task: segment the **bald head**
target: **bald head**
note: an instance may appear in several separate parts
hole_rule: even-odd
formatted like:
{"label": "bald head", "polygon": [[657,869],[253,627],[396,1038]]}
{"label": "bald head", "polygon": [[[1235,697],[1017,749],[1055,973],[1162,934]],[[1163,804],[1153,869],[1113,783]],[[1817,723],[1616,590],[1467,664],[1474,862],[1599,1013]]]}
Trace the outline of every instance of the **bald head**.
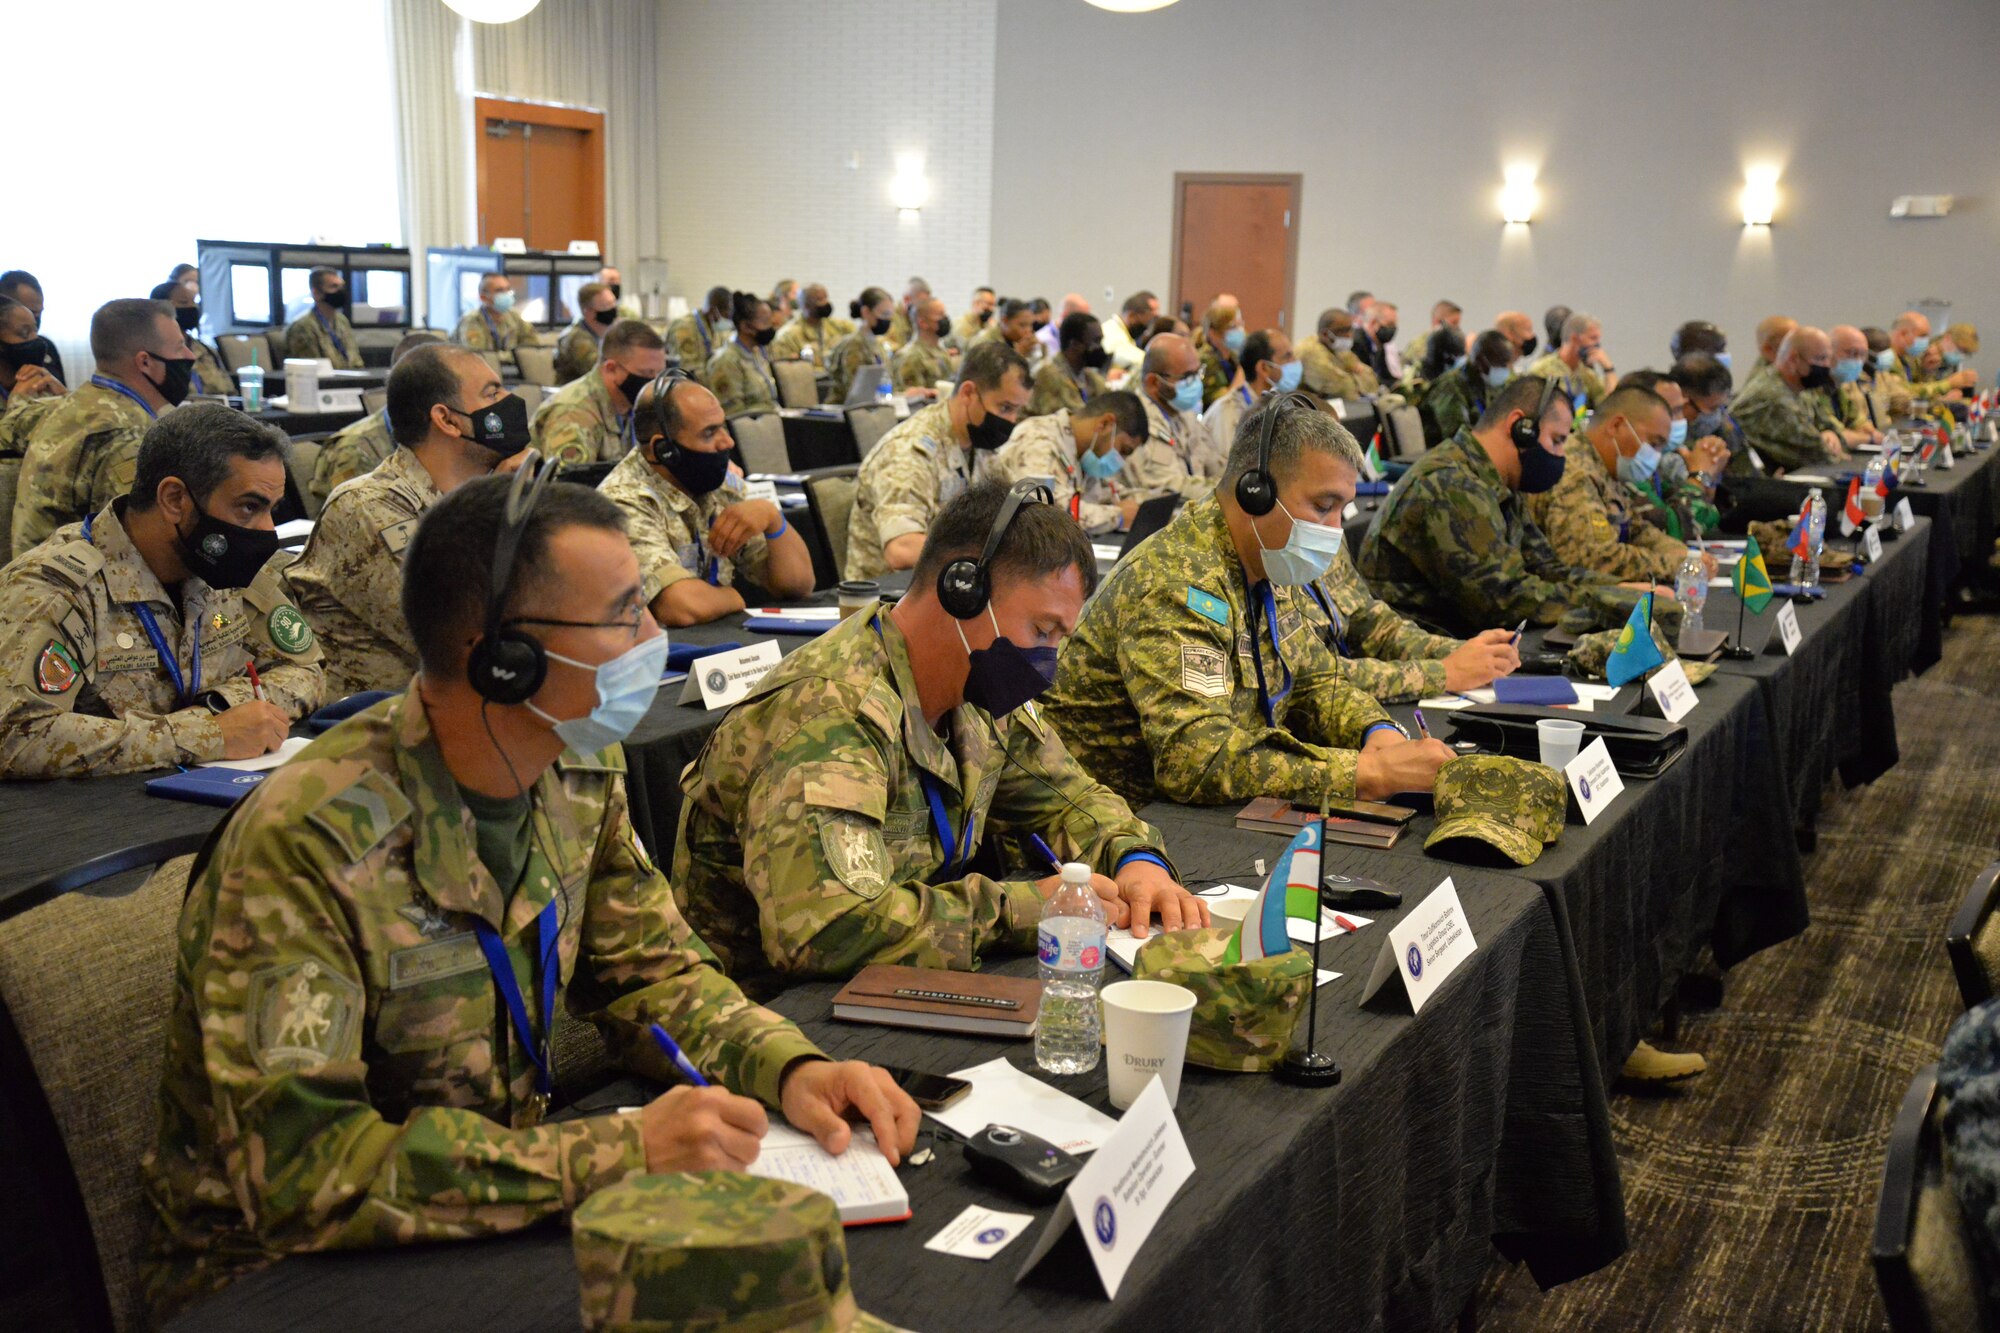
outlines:
{"label": "bald head", "polygon": [[1768,361],[1776,363],[1778,350],[1786,337],[1799,327],[1797,321],[1788,316],[1775,315],[1764,318],[1756,327],[1756,338],[1760,354]]}
{"label": "bald head", "polygon": [[1927,317],[1916,311],[1906,311],[1893,321],[1890,331],[1891,345],[1899,355],[1913,352],[1913,343],[1922,338],[1928,338],[1930,331],[1930,323]]}
{"label": "bald head", "polygon": [[1178,383],[1185,378],[1199,373],[1200,365],[1198,354],[1189,339],[1174,333],[1160,333],[1148,343],[1142,367],[1145,391],[1157,403],[1164,406],[1172,402]]}
{"label": "bald head", "polygon": [[1065,295],[1062,299],[1058,321],[1074,313],[1091,313],[1091,308],[1089,303],[1081,294],[1072,292]]}
{"label": "bald head", "polygon": [[1826,333],[1813,327],[1800,325],[1793,328],[1778,345],[1773,364],[1780,376],[1794,389],[1800,388],[1811,369],[1816,366],[1830,369],[1832,361],[1831,343]]}
{"label": "bald head", "polygon": [[1866,359],[1869,353],[1868,339],[1857,326],[1841,325],[1833,327],[1829,336],[1833,355],[1836,361]]}

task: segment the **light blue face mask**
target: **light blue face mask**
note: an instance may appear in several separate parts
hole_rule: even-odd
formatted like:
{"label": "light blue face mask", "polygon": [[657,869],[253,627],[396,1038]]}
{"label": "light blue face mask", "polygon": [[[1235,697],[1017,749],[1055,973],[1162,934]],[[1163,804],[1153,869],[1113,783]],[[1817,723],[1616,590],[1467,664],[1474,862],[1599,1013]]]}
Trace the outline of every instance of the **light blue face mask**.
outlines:
{"label": "light blue face mask", "polygon": [[1659,450],[1644,439],[1628,422],[1625,427],[1639,440],[1640,447],[1638,453],[1632,456],[1619,455],[1617,459],[1617,475],[1620,480],[1632,484],[1643,485],[1649,482],[1657,471],[1661,455]]}
{"label": "light blue face mask", "polygon": [[1932,339],[1927,335],[1920,335],[1912,339],[1909,350],[1912,356],[1921,357],[1928,349]]}
{"label": "light blue face mask", "polygon": [[1955,348],[1941,350],[1941,359],[1944,367],[1956,369],[1964,359],[1963,354]]}
{"label": "light blue face mask", "polygon": [[1466,355],[1461,355],[1454,359],[1448,369],[1450,371],[1457,371],[1466,365],[1468,359]]}
{"label": "light blue face mask", "polygon": [[495,311],[505,313],[513,309],[515,302],[515,294],[511,290],[498,293],[494,296],[492,304]]}
{"label": "light blue face mask", "polygon": [[1177,382],[1172,404],[1178,412],[1198,412],[1202,406],[1202,381],[1197,373]]}
{"label": "light blue face mask", "polygon": [[1322,577],[1341,548],[1343,537],[1342,528],[1310,522],[1284,511],[1291,520],[1291,531],[1283,547],[1276,549],[1266,547],[1257,529],[1258,519],[1252,521],[1253,534],[1257,539],[1266,574],[1272,583],[1284,586],[1304,586]]}
{"label": "light blue face mask", "polygon": [[1101,454],[1093,451],[1085,451],[1080,455],[1079,466],[1086,476],[1094,480],[1109,481],[1121,474],[1124,461],[1123,456],[1114,448]]}
{"label": "light blue face mask", "polygon": [[1223,336],[1224,345],[1229,349],[1232,354],[1241,352],[1247,338],[1247,333],[1242,327],[1238,326],[1227,330]]}
{"label": "light blue face mask", "polygon": [[530,701],[526,706],[539,717],[551,723],[554,732],[572,752],[592,755],[624,740],[649,710],[658,690],[668,651],[668,636],[663,631],[603,663],[593,664],[572,659],[550,651],[546,655],[550,660],[594,673],[598,700],[590,713],[580,718],[556,719]]}
{"label": "light blue face mask", "polygon": [[1485,384],[1490,388],[1499,388],[1504,386],[1513,375],[1512,367],[1507,365],[1490,366],[1485,370],[1484,375]]}
{"label": "light blue face mask", "polygon": [[1291,392],[1297,389],[1302,381],[1303,363],[1296,359],[1281,366],[1280,376],[1275,386],[1275,391],[1281,394]]}
{"label": "light blue face mask", "polygon": [[1895,355],[1892,349],[1883,349],[1875,354],[1875,364],[1877,369],[1883,371],[1889,371],[1894,369],[1896,365]]}
{"label": "light blue face mask", "polygon": [[1714,353],[1714,359],[1726,369],[1731,367],[1732,363],[1731,355],[1726,350]]}
{"label": "light blue face mask", "polygon": [[1841,384],[1853,383],[1859,380],[1863,367],[1863,360],[1859,358],[1845,358],[1837,361],[1833,369],[1833,378],[1836,383]]}
{"label": "light blue face mask", "polygon": [[1685,446],[1688,434],[1688,421],[1684,418],[1676,416],[1670,425],[1669,449],[1679,449]]}

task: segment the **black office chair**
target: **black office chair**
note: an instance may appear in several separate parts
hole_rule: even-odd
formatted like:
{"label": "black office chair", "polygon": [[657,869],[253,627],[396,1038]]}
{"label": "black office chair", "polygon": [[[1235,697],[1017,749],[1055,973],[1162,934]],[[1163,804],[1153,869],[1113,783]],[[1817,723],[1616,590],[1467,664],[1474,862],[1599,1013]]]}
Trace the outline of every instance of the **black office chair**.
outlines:
{"label": "black office chair", "polygon": [[1892,1333],[1952,1333],[1993,1328],[1969,1235],[1946,1171],[1939,1132],[1943,1111],[1934,1064],[1919,1071],[1903,1099],[1891,1132],[1871,1244],[1871,1258]]}
{"label": "black office chair", "polygon": [[1965,1006],[1970,1008],[1994,996],[2000,975],[2000,919],[1996,919],[1995,905],[2000,905],[2000,861],[1981,870],[1947,928],[1946,950]]}

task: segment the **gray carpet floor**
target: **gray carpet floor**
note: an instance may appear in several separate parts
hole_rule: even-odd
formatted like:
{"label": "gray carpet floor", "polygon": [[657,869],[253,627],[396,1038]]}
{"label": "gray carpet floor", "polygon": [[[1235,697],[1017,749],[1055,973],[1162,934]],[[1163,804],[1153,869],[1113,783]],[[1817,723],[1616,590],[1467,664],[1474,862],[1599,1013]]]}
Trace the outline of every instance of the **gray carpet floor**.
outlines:
{"label": "gray carpet floor", "polygon": [[1813,922],[1806,933],[1729,971],[1720,1008],[1686,1016],[1679,1043],[1708,1057],[1709,1073],[1683,1088],[1650,1096],[1615,1092],[1612,1110],[1627,1199],[1631,1249],[1609,1269],[1542,1295],[1524,1271],[1497,1264],[1481,1295],[1478,1326],[1486,1333],[1600,1330],[1874,1330],[1887,1328],[1866,1255],[1889,1123],[1916,1070],[1936,1059],[1946,1028],[1962,1009],[1942,945],[1946,923],[1979,870],[2000,856],[2000,726],[1993,704],[2000,687],[2000,617],[1960,616],[1946,632],[1944,661],[1894,691],[1902,761],[1872,786],[1828,794],[1816,849],[1805,861]]}

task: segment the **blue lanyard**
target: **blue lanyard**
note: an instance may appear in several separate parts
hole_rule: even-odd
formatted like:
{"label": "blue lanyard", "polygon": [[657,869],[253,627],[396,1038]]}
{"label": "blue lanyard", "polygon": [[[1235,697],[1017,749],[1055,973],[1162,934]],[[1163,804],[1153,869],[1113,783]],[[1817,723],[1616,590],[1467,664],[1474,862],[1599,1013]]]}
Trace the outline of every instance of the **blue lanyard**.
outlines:
{"label": "blue lanyard", "polygon": [[315,318],[339,354],[344,358],[346,354],[344,341],[339,337],[332,322],[315,311]]}
{"label": "blue lanyard", "polygon": [[703,347],[704,358],[712,354],[713,350],[712,337],[707,320],[698,312],[695,317],[697,331]]}
{"label": "blue lanyard", "polygon": [[1278,662],[1283,671],[1282,684],[1275,694],[1269,691],[1261,658],[1261,645],[1253,623],[1251,636],[1255,669],[1262,703],[1269,725],[1276,728],[1276,710],[1289,696],[1293,683],[1293,674],[1284,660],[1277,630],[1277,613],[1273,591],[1269,581],[1263,581],[1258,588],[1266,621],[1265,627]]}
{"label": "blue lanyard", "polygon": [[1329,597],[1318,582],[1307,585],[1308,592],[1313,596],[1328,618],[1331,629],[1331,645],[1342,658],[1352,657],[1345,644],[1344,637],[1344,623]]}
{"label": "blue lanyard", "polygon": [[941,874],[948,878],[969,861],[972,854],[973,835],[977,820],[976,811],[968,813],[967,821],[961,835],[955,838],[940,788],[935,779],[926,771],[919,769],[918,776],[928,802],[934,825],[945,860]]}
{"label": "blue lanyard", "polygon": [[500,329],[495,324],[492,314],[482,306],[480,312],[495,346],[496,350],[506,350],[502,343],[502,335]]}
{"label": "blue lanyard", "polygon": [[94,386],[121,394],[139,405],[147,414],[149,418],[157,419],[157,413],[135,390],[119,382],[100,375],[93,375],[90,382]]}
{"label": "blue lanyard", "polygon": [[1236,391],[1240,396],[1245,406],[1254,406],[1255,400],[1250,392],[1246,383],[1238,386]]}
{"label": "blue lanyard", "polygon": [[[537,1070],[536,1087],[544,1097],[552,1093],[550,1058],[546,1042],[537,1042],[507,948],[496,929],[483,919],[474,918],[474,929],[496,986],[506,1006],[522,1047]],[[559,973],[557,903],[552,898],[537,917],[537,933],[540,946],[540,1010],[545,1033],[551,1028],[556,984]]]}
{"label": "blue lanyard", "polygon": [[[191,664],[192,688],[184,679],[175,654],[168,644],[150,607],[142,603],[133,603],[128,606],[139,619],[155,650],[160,663],[175,685],[179,706],[184,708],[192,705],[201,685],[201,650],[199,622],[195,624]],[[93,514],[85,519],[82,526],[82,536],[90,542],[94,520]]]}

